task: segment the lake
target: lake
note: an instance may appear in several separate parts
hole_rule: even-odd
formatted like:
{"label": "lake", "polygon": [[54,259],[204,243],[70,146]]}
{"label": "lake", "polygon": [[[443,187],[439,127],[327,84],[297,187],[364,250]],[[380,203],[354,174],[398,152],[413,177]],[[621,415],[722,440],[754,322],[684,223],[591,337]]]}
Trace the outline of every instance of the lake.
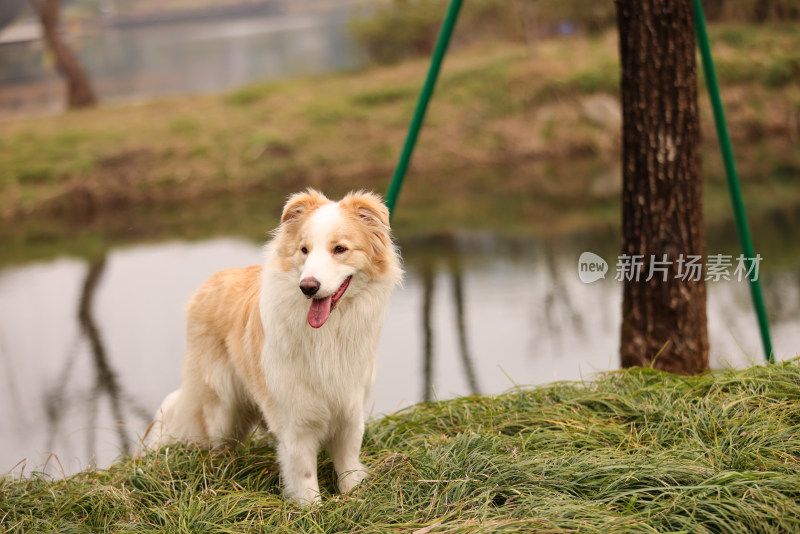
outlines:
{"label": "lake", "polygon": [[[365,56],[348,33],[348,22],[355,11],[347,3],[339,9],[317,13],[311,11],[242,18],[227,18],[214,21],[119,28],[109,27],[71,40],[80,57],[102,102],[134,101],[161,96],[224,91],[253,82],[261,82],[347,70],[363,65]],[[51,65],[41,40],[0,45],[0,117],[59,111],[64,109],[64,86]]]}
{"label": "lake", "polygon": [[[0,472],[73,473],[91,464],[102,468],[136,442],[165,395],[177,387],[184,350],[184,307],[192,292],[211,274],[225,268],[259,263],[262,243],[229,233],[190,241],[177,235],[117,245],[86,255],[58,255],[46,260],[26,261],[0,268],[0,362],[3,384],[0,405]],[[547,238],[515,237],[473,231],[465,234],[401,236],[400,243],[407,273],[404,284],[391,300],[378,350],[378,370],[371,408],[372,417],[425,400],[477,393],[496,394],[517,386],[588,378],[597,372],[617,368],[622,283],[614,279],[618,237],[612,233]],[[762,249],[761,278],[770,315],[774,347],[779,360],[796,356],[800,341],[800,257],[786,252],[794,227],[779,216],[754,228],[755,237],[770,235]],[[764,362],[746,283],[734,281],[708,282],[708,315],[713,367],[740,367]],[[586,285],[578,277],[578,258],[584,250],[594,252],[610,264],[606,278]],[[709,237],[708,253],[738,254],[731,229],[722,229]]]}

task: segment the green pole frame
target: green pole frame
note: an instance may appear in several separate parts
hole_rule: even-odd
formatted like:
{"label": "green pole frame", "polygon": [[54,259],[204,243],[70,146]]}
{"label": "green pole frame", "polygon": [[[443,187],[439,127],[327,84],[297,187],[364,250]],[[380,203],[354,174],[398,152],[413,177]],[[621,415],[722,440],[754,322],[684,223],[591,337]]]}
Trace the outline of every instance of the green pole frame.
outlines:
{"label": "green pole frame", "polygon": [[441,30],[438,37],[427,76],[423,86],[402,152],[387,193],[386,202],[391,218],[409,165],[416,142],[430,100],[432,96],[438,75],[462,4],[462,0],[452,0],[450,4]]}
{"label": "green pole frame", "polygon": [[[749,270],[756,257],[748,225],[738,176],[734,161],[733,152],[722,105],[719,87],[710,48],[702,6],[700,0],[694,0],[694,25],[708,92],[712,106],[718,140],[723,161],[739,240]],[[770,364],[774,363],[774,358],[767,315],[758,278],[750,277],[750,291],[757,318],[766,360]]]}

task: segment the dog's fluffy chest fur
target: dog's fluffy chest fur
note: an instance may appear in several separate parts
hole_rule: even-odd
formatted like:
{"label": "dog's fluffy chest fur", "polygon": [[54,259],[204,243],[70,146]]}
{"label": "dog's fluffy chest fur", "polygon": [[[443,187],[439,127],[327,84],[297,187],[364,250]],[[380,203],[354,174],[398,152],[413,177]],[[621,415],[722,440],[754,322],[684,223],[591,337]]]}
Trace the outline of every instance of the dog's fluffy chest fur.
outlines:
{"label": "dog's fluffy chest fur", "polygon": [[[271,296],[282,292],[283,278],[270,279],[270,273],[265,273],[262,282],[260,305],[261,321],[265,324],[264,341],[260,356],[266,382],[275,402],[285,401],[292,404],[276,407],[276,411],[292,410],[296,413],[307,411],[306,420],[326,427],[339,418],[339,413],[352,411],[355,405],[364,405],[371,390],[375,371],[374,351],[380,331],[380,324],[371,317],[381,296],[362,292],[355,301],[343,303],[321,329],[311,329],[305,324],[308,305],[301,301],[285,302]],[[280,426],[280,417],[276,416],[267,421],[273,427]]]}

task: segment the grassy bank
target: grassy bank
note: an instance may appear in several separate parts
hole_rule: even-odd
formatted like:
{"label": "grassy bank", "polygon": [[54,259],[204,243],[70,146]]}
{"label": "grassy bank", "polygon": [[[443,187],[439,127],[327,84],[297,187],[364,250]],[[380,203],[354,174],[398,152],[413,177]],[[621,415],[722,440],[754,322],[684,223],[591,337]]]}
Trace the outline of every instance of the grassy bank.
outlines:
{"label": "grassy bank", "polygon": [[[186,205],[197,200],[259,191],[283,194],[312,184],[334,192],[360,187],[384,191],[400,149],[427,65],[426,58],[353,73],[246,87],[225,95],[169,99],[134,105],[112,105],[63,115],[3,121],[0,130],[0,221],[19,221],[34,215],[64,219],[117,211],[127,207]],[[481,199],[497,198],[511,216],[545,226],[571,228],[617,216],[618,181],[613,170],[618,161],[619,117],[615,109],[618,75],[616,35],[610,34],[538,40],[528,45],[498,42],[478,43],[455,50],[448,58],[412,167],[411,185],[404,190],[399,223],[425,213],[447,219],[481,213]],[[796,188],[800,156],[796,150],[800,109],[800,31],[795,24],[764,27],[720,26],[712,28],[712,39],[746,193],[768,208],[800,204],[800,189]],[[725,190],[718,158],[707,157],[709,191],[724,200]],[[713,150],[714,136],[706,99],[701,97],[705,143]]]}
{"label": "grassy bank", "polygon": [[425,404],[369,422],[362,453],[374,476],[356,493],[344,496],[333,494],[332,463],[322,459],[323,506],[303,511],[281,498],[273,448],[257,438],[232,451],[210,452],[187,448],[164,450],[141,459],[123,459],[106,471],[82,473],[65,480],[28,479],[0,481],[0,530],[26,532],[402,532],[431,533],[454,532],[792,532],[800,529],[800,365],[796,362],[686,378],[646,369],[611,373],[591,382],[558,384],[491,397],[475,397]]}

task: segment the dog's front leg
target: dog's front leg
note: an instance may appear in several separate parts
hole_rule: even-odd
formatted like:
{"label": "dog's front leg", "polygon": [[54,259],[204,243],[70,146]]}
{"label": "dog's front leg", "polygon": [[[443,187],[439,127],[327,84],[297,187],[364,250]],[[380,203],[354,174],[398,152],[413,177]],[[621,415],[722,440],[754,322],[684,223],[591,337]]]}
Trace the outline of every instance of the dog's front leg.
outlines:
{"label": "dog's front leg", "polygon": [[341,493],[347,493],[367,477],[367,469],[359,460],[364,430],[364,422],[362,413],[358,413],[343,424],[328,444],[328,451],[333,461],[338,480],[338,488]]}
{"label": "dog's front leg", "polygon": [[282,477],[285,490],[289,497],[304,506],[319,503],[321,499],[320,494],[317,473],[317,458],[320,447],[317,437],[310,433],[287,433],[279,436],[278,458]]}

